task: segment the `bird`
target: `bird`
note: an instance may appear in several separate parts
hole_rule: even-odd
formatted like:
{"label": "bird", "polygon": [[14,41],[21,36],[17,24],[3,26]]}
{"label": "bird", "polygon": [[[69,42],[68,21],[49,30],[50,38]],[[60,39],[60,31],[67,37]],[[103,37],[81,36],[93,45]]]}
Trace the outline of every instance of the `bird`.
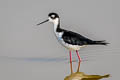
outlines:
{"label": "bird", "polygon": [[[107,45],[108,43],[104,40],[96,41],[83,36],[81,34],[68,30],[61,28],[60,23],[60,17],[57,13],[53,12],[52,12],[48,14],[48,19],[44,21],[37,24],[38,25],[40,25],[47,22],[52,22],[54,26],[54,32],[57,39],[59,43],[63,45],[63,46],[69,50],[70,62],[71,64],[72,62],[72,55],[71,51],[76,51],[76,53],[78,57],[79,62],[81,62],[82,61],[78,51],[83,47],[87,46],[88,45]],[[72,67],[72,64],[71,65]]]}

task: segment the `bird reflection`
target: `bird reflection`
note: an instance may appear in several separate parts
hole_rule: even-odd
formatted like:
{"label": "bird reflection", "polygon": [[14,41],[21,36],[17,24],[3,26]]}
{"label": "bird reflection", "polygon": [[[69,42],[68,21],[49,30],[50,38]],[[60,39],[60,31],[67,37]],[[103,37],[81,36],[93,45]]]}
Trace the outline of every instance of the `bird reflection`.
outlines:
{"label": "bird reflection", "polygon": [[72,64],[73,63],[69,63],[71,64],[71,73],[68,77],[67,75],[64,80],[98,80],[103,78],[107,78],[111,76],[109,74],[101,76],[102,75],[88,75],[82,72],[79,72],[80,68],[80,62],[78,62],[78,67],[77,72],[73,73]]}

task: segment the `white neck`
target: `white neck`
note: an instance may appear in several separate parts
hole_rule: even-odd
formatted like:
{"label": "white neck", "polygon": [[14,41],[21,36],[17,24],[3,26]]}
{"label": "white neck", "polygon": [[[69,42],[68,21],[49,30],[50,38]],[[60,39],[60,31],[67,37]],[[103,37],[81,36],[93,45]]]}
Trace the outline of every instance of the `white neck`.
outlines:
{"label": "white neck", "polygon": [[61,39],[63,32],[57,32],[57,29],[60,23],[58,22],[60,22],[59,19],[59,18],[54,19],[56,20],[51,20],[52,23],[53,21],[54,27],[54,32],[56,36],[58,39],[58,40],[62,40]]}
{"label": "white neck", "polygon": [[53,21],[54,27],[54,32],[56,32],[56,30],[59,24],[59,19],[57,18]]}

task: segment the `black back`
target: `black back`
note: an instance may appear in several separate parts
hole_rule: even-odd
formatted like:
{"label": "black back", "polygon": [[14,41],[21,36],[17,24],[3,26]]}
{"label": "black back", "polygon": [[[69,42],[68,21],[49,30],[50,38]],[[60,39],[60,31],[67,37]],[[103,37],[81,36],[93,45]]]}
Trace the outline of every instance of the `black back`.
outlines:
{"label": "black back", "polygon": [[83,46],[81,45],[86,45],[92,43],[93,43],[93,41],[77,33],[70,31],[64,30],[64,34],[62,36],[63,40],[67,43],[69,44]]}

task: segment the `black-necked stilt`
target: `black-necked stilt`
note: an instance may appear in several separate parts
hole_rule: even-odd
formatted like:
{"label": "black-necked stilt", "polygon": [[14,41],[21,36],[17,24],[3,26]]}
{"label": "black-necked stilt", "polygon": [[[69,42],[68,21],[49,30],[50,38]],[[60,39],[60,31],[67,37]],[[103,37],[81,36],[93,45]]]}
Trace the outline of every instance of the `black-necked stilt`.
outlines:
{"label": "black-necked stilt", "polygon": [[49,21],[50,23],[51,21],[54,25],[54,32],[58,40],[62,45],[68,49],[69,49],[70,59],[70,63],[72,63],[72,61],[71,50],[75,50],[77,54],[79,60],[81,63],[81,59],[79,55],[78,50],[80,50],[80,48],[85,46],[88,45],[105,45],[109,44],[104,41],[94,41],[83,36],[77,33],[70,31],[60,28],[60,18],[58,14],[56,13],[49,13],[48,15],[48,19],[36,25],[39,25]]}

